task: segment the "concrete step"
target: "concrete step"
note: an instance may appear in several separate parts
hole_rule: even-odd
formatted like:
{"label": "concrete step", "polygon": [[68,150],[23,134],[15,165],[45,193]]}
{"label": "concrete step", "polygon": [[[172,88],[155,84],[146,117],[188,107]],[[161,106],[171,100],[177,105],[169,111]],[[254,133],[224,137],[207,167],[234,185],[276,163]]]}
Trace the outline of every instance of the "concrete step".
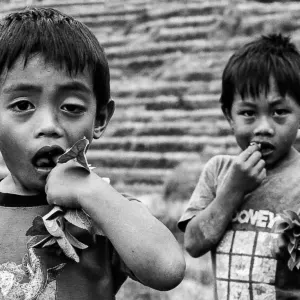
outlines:
{"label": "concrete step", "polygon": [[220,108],[215,108],[199,110],[184,110],[168,109],[161,111],[142,111],[138,109],[120,109],[116,111],[112,119],[111,123],[118,122],[132,121],[137,122],[164,122],[162,121],[178,122],[183,120],[198,121],[210,121],[215,122],[219,120],[224,120],[223,114]]}
{"label": "concrete step", "polygon": [[95,167],[104,168],[131,168],[148,169],[173,168],[183,161],[183,160],[196,161],[200,159],[199,153],[195,152],[168,152],[164,153],[156,152],[147,152],[125,151],[119,150],[115,151],[105,150],[98,150],[91,147],[87,154],[88,161]]}
{"label": "concrete step", "polygon": [[156,37],[155,38],[156,41],[179,41],[183,40],[183,41],[200,39],[201,40],[207,38],[210,33],[215,27],[214,25],[209,25],[207,26],[200,26],[198,27],[190,26],[170,28],[164,28],[160,29]]}
{"label": "concrete step", "polygon": [[[119,47],[111,47],[106,49],[106,53],[109,59],[111,60],[115,58],[126,58],[140,56],[153,56],[170,53],[178,52],[185,53],[189,53],[197,51],[202,51],[206,52],[215,51],[226,51],[230,50],[230,44],[224,46],[224,42],[219,40],[214,40],[201,39],[193,41],[194,40],[182,41],[175,41],[147,42],[147,47],[145,47],[145,43],[138,44],[138,43],[133,46]],[[235,48],[238,47],[238,44],[234,44],[231,42]],[[241,41],[240,45],[243,43]]]}
{"label": "concrete step", "polygon": [[209,145],[221,147],[222,146],[227,147],[231,147],[235,145],[235,137],[231,136],[221,136],[217,137],[207,136],[141,136],[137,137],[133,136],[123,137],[108,137],[104,136],[100,139],[93,142],[93,149],[110,150],[136,151],[161,152],[161,153],[168,152],[174,152],[178,151],[193,152],[201,153],[204,148]]}
{"label": "concrete step", "polygon": [[172,81],[163,80],[161,81],[152,79],[146,76],[137,76],[121,81],[111,81],[111,85],[112,95],[113,98],[123,98],[133,97],[142,98],[157,97],[161,95],[175,95],[181,97],[186,94],[207,93],[220,93],[221,89],[221,84],[220,79],[213,79],[209,81],[200,81],[195,79],[193,80],[177,80],[173,79]]}
{"label": "concrete step", "polygon": [[153,136],[158,135],[167,136],[183,136],[181,135],[195,136],[195,137],[204,135],[217,136],[227,136],[231,134],[231,130],[229,125],[226,120],[215,120],[215,122],[206,122],[204,121],[194,122],[187,120],[180,120],[175,122],[170,121],[156,122],[136,122],[130,121],[121,123],[121,124],[117,122],[112,124],[110,128],[108,128],[105,134],[107,136],[117,137],[136,136]]}
{"label": "concrete step", "polygon": [[104,168],[100,167],[92,170],[102,177],[106,177],[110,178],[111,184],[114,186],[119,183],[126,185],[142,184],[153,185],[163,185],[165,178],[170,175],[173,169],[149,169],[127,168]]}
{"label": "concrete step", "polygon": [[198,94],[194,95],[184,95],[180,97],[175,95],[165,95],[155,97],[147,98],[136,98],[132,97],[126,98],[121,98],[115,97],[114,99],[116,103],[117,110],[120,108],[124,109],[135,108],[139,107],[140,109],[151,110],[179,109],[200,109],[215,108],[219,107],[219,94]]}

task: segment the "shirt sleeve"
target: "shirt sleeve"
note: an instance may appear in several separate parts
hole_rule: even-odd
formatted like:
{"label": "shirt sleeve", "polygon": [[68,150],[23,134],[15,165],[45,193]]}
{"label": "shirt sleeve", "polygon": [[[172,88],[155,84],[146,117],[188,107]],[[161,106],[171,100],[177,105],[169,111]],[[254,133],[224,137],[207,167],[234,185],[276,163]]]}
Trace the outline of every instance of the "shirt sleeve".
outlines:
{"label": "shirt sleeve", "polygon": [[185,231],[186,226],[189,221],[200,211],[206,208],[214,199],[216,195],[216,188],[217,176],[216,171],[217,169],[218,157],[212,157],[207,163],[204,167],[201,173],[200,177],[196,186],[188,203],[187,208],[181,217],[178,223],[178,227],[181,231]]}

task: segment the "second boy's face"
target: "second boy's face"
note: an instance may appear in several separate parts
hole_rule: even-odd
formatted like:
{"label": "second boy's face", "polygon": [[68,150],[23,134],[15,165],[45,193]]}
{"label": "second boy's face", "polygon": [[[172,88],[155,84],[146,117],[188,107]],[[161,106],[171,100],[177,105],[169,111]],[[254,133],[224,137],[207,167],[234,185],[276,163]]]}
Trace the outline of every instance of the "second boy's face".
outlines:
{"label": "second boy's face", "polygon": [[251,142],[255,142],[260,143],[262,156],[266,163],[266,167],[269,168],[284,159],[288,157],[296,138],[299,126],[300,118],[300,106],[291,96],[287,95],[283,98],[279,93],[272,77],[270,83],[270,89],[267,95],[263,92],[260,94],[258,99],[253,99],[249,97],[242,99],[240,95],[236,95],[232,106],[231,115],[229,120],[238,144],[243,150],[247,148]]}
{"label": "second boy's face", "polygon": [[[57,156],[70,147],[78,140],[85,136],[89,141],[100,136],[100,131],[96,119],[96,101],[93,91],[91,76],[86,72],[71,77],[65,72],[60,70],[49,64],[45,65],[43,58],[35,55],[28,63],[24,69],[23,64],[23,59],[18,60],[10,71],[3,75],[1,79],[0,98],[0,149],[7,166],[12,176],[13,182],[16,186],[16,190],[22,193],[38,192],[43,190],[46,182],[46,178],[53,167],[54,158],[47,153],[47,147],[52,147],[52,154]],[[101,120],[103,126],[105,120]]]}

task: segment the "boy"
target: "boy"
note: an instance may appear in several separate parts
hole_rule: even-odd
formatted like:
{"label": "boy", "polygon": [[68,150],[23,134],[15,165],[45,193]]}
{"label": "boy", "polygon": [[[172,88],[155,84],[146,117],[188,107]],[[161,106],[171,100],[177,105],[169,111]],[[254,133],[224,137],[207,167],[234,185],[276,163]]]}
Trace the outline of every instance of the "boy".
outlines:
{"label": "boy", "polygon": [[[87,27],[70,17],[50,8],[32,8],[6,16],[2,21],[0,27],[0,149],[10,174],[0,182],[0,299],[44,299],[71,300],[78,299],[115,299],[116,293],[128,275],[146,285],[159,290],[173,289],[183,279],[185,264],[181,249],[169,230],[149,213],[142,204],[134,199],[127,199],[93,172],[88,172],[76,162],[72,161],[62,164],[56,164],[57,158],[77,141],[85,137],[90,141],[99,138],[107,125],[114,111],[114,102],[110,99],[109,70],[104,52],[96,38]],[[86,249],[78,251],[79,263],[69,260],[55,245],[41,248],[31,248],[26,233],[37,215],[44,216],[53,206],[81,209],[90,216],[95,227],[104,232],[95,239],[85,230],[66,224],[79,245],[88,245]]]}
{"label": "boy", "polygon": [[286,208],[297,212],[300,207],[299,199],[300,195],[300,155],[293,145],[297,136],[300,120],[300,54],[288,38],[281,35],[263,36],[239,49],[229,60],[225,68],[222,79],[222,92],[220,100],[223,112],[231,127],[241,151],[238,156],[221,155],[214,157],[206,164],[191,198],[187,209],[178,223],[179,228],[185,231],[185,248],[194,257],[199,257],[211,249],[213,267],[215,278],[215,299],[300,299],[300,282],[299,271],[290,271],[287,265],[287,258],[281,255],[287,249],[282,244],[284,236],[277,237],[272,228],[278,213],[282,213]]}

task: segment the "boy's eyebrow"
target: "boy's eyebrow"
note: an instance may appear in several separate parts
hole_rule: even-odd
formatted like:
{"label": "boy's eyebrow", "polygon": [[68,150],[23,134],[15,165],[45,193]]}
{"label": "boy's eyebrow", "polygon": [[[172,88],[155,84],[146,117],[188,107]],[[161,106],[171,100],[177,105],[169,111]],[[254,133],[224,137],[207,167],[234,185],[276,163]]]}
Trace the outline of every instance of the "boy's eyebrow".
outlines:
{"label": "boy's eyebrow", "polygon": [[[283,97],[278,97],[280,98],[271,99],[269,103],[271,107],[272,106],[275,106],[279,104],[283,104],[281,103],[285,102],[285,98]],[[256,105],[255,100],[254,102],[252,101],[243,100],[239,103],[244,104],[250,106],[251,106],[255,107]]]}
{"label": "boy's eyebrow", "polygon": [[28,84],[21,83],[17,84],[12,84],[8,86],[3,88],[3,93],[10,94],[8,93],[17,92],[41,92],[42,90],[42,88],[38,86],[33,84]]}
{"label": "boy's eyebrow", "polygon": [[[42,87],[37,85],[24,83],[20,83],[16,84],[12,84],[8,86],[3,88],[3,93],[10,94],[8,93],[17,92],[34,92],[38,93],[42,92]],[[85,93],[90,94],[92,93],[91,89],[86,85],[83,83],[77,81],[73,81],[73,82],[62,84],[57,86],[57,90],[60,92],[76,91]]]}
{"label": "boy's eyebrow", "polygon": [[81,82],[77,81],[73,81],[71,82],[59,85],[58,86],[58,91],[62,91],[66,92],[71,91],[76,91],[85,93],[90,94],[92,93],[91,89],[85,84]]}

